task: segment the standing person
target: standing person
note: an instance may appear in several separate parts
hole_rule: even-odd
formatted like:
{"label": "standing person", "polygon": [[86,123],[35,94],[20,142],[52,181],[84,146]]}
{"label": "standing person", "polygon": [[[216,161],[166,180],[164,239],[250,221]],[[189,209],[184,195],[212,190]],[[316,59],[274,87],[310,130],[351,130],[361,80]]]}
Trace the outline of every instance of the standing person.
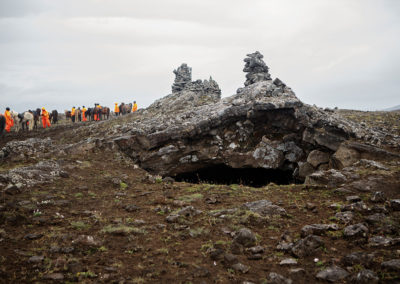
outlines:
{"label": "standing person", "polygon": [[119,116],[120,112],[120,110],[118,104],[119,103],[115,103],[115,105],[114,112],[116,116]]}
{"label": "standing person", "polygon": [[137,107],[138,109],[136,101],[133,102],[132,112],[133,112],[137,111]]}
{"label": "standing person", "polygon": [[79,106],[77,112],[78,117],[78,121],[81,122],[82,121],[81,110]]}
{"label": "standing person", "polygon": [[86,110],[85,106],[83,106],[82,111],[82,121],[85,122],[87,121],[85,113],[86,113],[87,109]]}
{"label": "standing person", "polygon": [[6,125],[5,130],[8,132],[10,132],[12,126],[14,126],[14,121],[11,114],[10,109],[11,108],[7,107],[5,112],[4,115],[6,119]]}
{"label": "standing person", "polygon": [[49,127],[51,126],[49,118],[49,114],[43,106],[42,108],[42,122],[43,128]]}
{"label": "standing person", "polygon": [[75,107],[72,107],[71,114],[71,119],[74,124],[75,121]]}

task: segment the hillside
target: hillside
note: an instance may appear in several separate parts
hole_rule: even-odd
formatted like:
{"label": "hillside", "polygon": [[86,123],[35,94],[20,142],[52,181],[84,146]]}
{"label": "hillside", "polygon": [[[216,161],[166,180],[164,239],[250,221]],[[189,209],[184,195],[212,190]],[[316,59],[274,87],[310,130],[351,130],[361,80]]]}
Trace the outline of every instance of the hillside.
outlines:
{"label": "hillside", "polygon": [[172,93],[145,109],[107,121],[76,123],[65,121],[50,128],[29,132],[8,134],[0,139],[0,225],[0,277],[2,283],[62,282],[111,283],[322,283],[330,282],[397,283],[400,279],[400,182],[399,113],[324,110],[301,102],[290,88],[278,79],[271,80],[261,54],[253,53],[245,58],[246,83],[233,97],[221,99],[218,85],[212,79],[192,82],[186,67],[179,69]]}

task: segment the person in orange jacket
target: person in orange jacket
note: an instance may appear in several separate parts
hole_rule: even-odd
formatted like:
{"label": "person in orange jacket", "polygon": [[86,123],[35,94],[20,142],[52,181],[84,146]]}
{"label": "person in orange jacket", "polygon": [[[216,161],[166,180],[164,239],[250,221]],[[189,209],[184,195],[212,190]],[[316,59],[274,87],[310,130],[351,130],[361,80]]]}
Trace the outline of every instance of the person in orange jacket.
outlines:
{"label": "person in orange jacket", "polygon": [[49,127],[51,126],[49,118],[49,114],[43,106],[42,108],[42,122],[43,128]]}
{"label": "person in orange jacket", "polygon": [[6,125],[5,130],[8,132],[10,132],[12,126],[14,126],[14,121],[11,114],[10,109],[11,108],[7,107],[5,112],[4,115],[6,119]]}
{"label": "person in orange jacket", "polygon": [[71,114],[71,119],[74,124],[75,121],[75,110],[76,112],[75,107],[72,107]]}
{"label": "person in orange jacket", "polygon": [[83,122],[87,121],[85,114],[85,113],[87,110],[84,105],[81,111],[82,113],[82,120]]}
{"label": "person in orange jacket", "polygon": [[136,101],[133,102],[132,112],[138,111],[137,110],[138,107]]}
{"label": "person in orange jacket", "polygon": [[115,105],[114,112],[116,116],[119,116],[120,112],[119,108],[118,103],[115,103]]}

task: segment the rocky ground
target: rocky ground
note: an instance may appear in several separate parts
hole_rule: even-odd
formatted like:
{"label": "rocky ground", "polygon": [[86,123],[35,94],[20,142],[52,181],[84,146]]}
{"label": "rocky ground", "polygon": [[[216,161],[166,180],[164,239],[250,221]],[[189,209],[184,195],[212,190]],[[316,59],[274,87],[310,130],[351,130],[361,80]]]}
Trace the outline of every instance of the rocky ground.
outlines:
{"label": "rocky ground", "polygon": [[[0,143],[1,148],[12,142],[35,138],[49,140],[43,150],[35,152],[40,146],[31,141],[34,148],[19,145],[19,150],[24,156],[3,158],[0,180],[3,184],[0,207],[0,246],[1,250],[0,271],[2,283],[60,282],[173,283],[308,283],[326,282],[397,283],[400,279],[400,251],[399,247],[400,205],[399,194],[400,162],[393,160],[377,162],[363,161],[356,167],[345,172],[345,179],[340,186],[292,184],[281,186],[274,184],[253,188],[238,184],[222,185],[185,183],[150,175],[132,163],[130,159],[118,152],[99,147],[71,153],[66,146],[82,139],[77,133],[85,133],[94,124],[64,125],[30,133],[3,137]],[[117,121],[136,120],[137,114],[103,123],[95,127],[112,127]],[[39,161],[55,162],[42,169],[37,166]],[[56,155],[51,151],[61,148],[65,149]],[[350,182],[357,174],[360,178],[355,182]],[[12,177],[14,185],[7,186]]]}
{"label": "rocky ground", "polygon": [[184,64],[174,71],[176,76],[171,94],[132,114],[106,121],[73,124],[65,121],[48,129],[41,129],[28,133],[12,133],[0,138],[0,283],[82,282],[87,283],[266,283],[400,283],[400,153],[399,112],[370,112],[324,109],[304,104],[279,78],[272,79],[260,53],[255,51],[245,58],[246,87],[239,88],[235,95],[221,99],[221,91],[213,79],[191,81],[191,68]]}

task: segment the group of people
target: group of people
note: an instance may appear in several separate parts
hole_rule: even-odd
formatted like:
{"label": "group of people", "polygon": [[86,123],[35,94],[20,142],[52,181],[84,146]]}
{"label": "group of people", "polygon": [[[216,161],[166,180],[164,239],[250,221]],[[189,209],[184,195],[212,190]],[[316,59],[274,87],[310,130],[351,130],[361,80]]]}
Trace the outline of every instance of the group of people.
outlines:
{"label": "group of people", "polygon": [[[16,124],[14,123],[19,123],[19,122],[24,119],[24,114],[18,114],[17,112],[11,111],[9,107],[6,107],[6,109],[4,113],[5,123],[5,128],[6,132],[10,132],[12,127]],[[41,110],[41,115],[43,128],[50,127],[51,125],[50,120],[49,113],[43,106]],[[32,111],[24,112],[29,114],[27,115],[32,115],[31,117],[33,117],[33,112]],[[27,123],[33,123],[33,120],[29,121],[27,119]],[[19,121],[14,121],[17,119],[21,120]]]}
{"label": "group of people", "polygon": [[[137,111],[138,107],[136,101],[134,101],[133,104],[125,105],[127,104],[121,103],[119,106],[118,103],[115,103],[114,112],[115,116],[118,116],[122,114],[133,112]],[[132,105],[131,109],[127,109],[128,105],[129,106]]]}

